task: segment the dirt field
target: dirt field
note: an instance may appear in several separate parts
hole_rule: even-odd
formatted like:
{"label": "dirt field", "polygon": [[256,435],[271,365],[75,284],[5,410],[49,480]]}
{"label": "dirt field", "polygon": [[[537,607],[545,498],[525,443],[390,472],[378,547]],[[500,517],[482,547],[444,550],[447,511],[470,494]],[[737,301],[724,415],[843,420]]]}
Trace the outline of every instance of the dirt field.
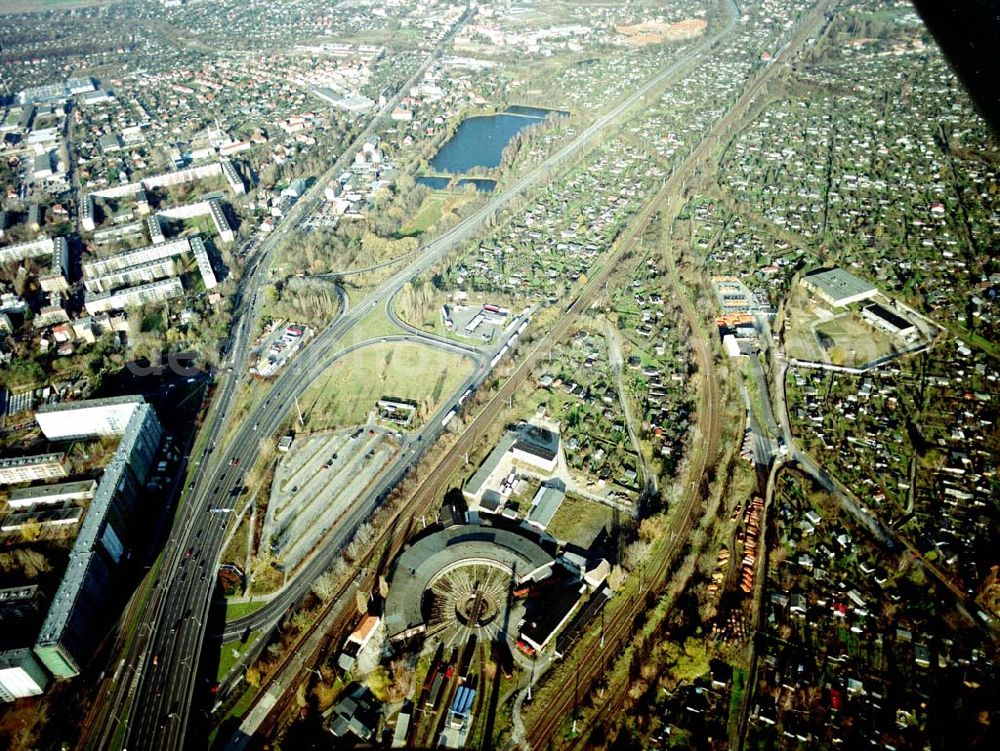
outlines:
{"label": "dirt field", "polygon": [[661,43],[665,41],[675,41],[695,38],[704,33],[708,23],[703,19],[686,19],[675,23],[668,23],[660,21],[648,21],[628,26],[617,27],[617,31],[627,37],[628,43],[637,46]]}
{"label": "dirt field", "polygon": [[795,359],[856,367],[904,348],[906,344],[876,329],[863,320],[856,311],[831,313],[813,307],[802,290],[794,290],[787,309],[787,322],[785,330],[785,351],[788,356]]}

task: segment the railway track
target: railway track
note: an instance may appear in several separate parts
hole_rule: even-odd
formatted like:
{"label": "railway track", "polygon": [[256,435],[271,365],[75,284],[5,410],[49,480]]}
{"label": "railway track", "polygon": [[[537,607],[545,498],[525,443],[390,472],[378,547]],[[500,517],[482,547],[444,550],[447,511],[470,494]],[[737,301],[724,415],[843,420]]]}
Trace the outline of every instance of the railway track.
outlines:
{"label": "railway track", "polygon": [[[471,421],[418,487],[411,499],[388,522],[376,538],[373,549],[386,549],[385,561],[394,559],[402,549],[408,536],[393,536],[401,521],[408,526],[441,502],[456,471],[463,466],[465,457],[503,412],[516,391],[555,345],[566,335],[576,318],[592,304],[608,279],[617,268],[623,254],[634,247],[659,209],[660,203],[654,202],[648,206],[620,237],[605,262],[590,278],[574,301],[506,380],[498,391]],[[274,706],[257,733],[264,734],[275,729],[279,718],[287,712],[296,687],[308,674],[308,668],[301,669],[296,680],[289,682],[279,679],[299,653],[291,648],[269,680],[261,689],[252,708],[269,689],[280,683],[283,689],[282,697]],[[343,586],[320,614],[315,623],[300,636],[299,643],[306,642],[320,627],[328,629],[327,644],[337,643],[357,615],[352,602],[348,604],[333,623],[326,622],[332,609],[354,584],[353,580]],[[376,571],[370,571],[358,585],[363,589],[374,587]],[[666,196],[669,180],[659,194]],[[309,659],[305,663],[312,666],[317,659]]]}
{"label": "railway track", "polygon": [[[590,277],[578,296],[536,346],[520,363],[494,396],[467,426],[422,482],[405,508],[398,511],[377,537],[373,550],[385,545],[385,560],[392,560],[405,545],[406,536],[391,538],[401,519],[408,525],[432,509],[444,496],[452,476],[464,463],[465,456],[504,410],[507,403],[543,357],[565,336],[576,317],[587,309],[620,263],[625,252],[634,248],[666,200],[676,194],[695,166],[709,153],[712,142],[725,132],[739,106],[748,104],[769,76],[760,76],[734,104],[730,111],[706,136],[664,184],[656,196],[626,228],[602,265]],[[251,708],[280,681],[282,695],[269,712],[258,732],[270,737],[289,707],[295,691],[323,650],[318,649],[306,659],[291,681],[284,674],[300,654],[291,648],[261,691]],[[356,582],[345,584],[298,641],[303,644],[321,627],[327,629],[326,647],[340,640],[356,615],[350,602],[334,617],[331,610]],[[684,541],[692,523],[696,489],[693,482],[687,492],[689,500],[680,529],[651,578],[658,580],[663,577],[678,546]],[[610,631],[617,643],[631,631],[630,623],[644,608],[645,597],[636,597],[632,607],[621,609],[605,632],[605,644]],[[714,378],[706,378],[706,434],[713,437],[721,432],[717,412],[718,390]],[[554,718],[548,728],[534,727],[529,730],[529,739],[548,738],[557,723]],[[603,662],[594,662],[586,672],[584,685],[588,687],[603,670]],[[703,374],[711,373],[712,356],[703,340],[704,349],[699,356]],[[372,570],[358,585],[365,590],[374,587],[376,573]],[[699,470],[692,476],[703,478],[708,452],[703,450]],[[563,708],[575,704],[576,696],[568,697],[563,691]],[[693,331],[699,331],[693,313],[689,310]],[[779,59],[788,54],[790,45],[782,51]],[[549,712],[549,717],[560,718],[562,714]],[[772,64],[765,71],[777,68]],[[593,646],[587,656],[592,657]],[[688,307],[691,303],[682,297]]]}
{"label": "railway track", "polygon": [[[682,515],[662,555],[650,555],[656,562],[654,569],[644,568],[639,578],[640,584],[627,605],[620,608],[604,626],[603,639],[594,639],[585,653],[574,657],[578,669],[566,675],[561,687],[554,692],[557,699],[540,712],[540,721],[528,729],[527,738],[532,748],[542,749],[562,723],[576,711],[580,698],[606,671],[608,662],[620,653],[633,631],[633,624],[648,609],[653,592],[663,584],[677,554],[686,542],[694,521],[709,459],[716,456],[721,433],[718,381],[715,377],[712,353],[691,303],[680,287],[672,257],[668,254],[671,283],[693,332],[697,332],[694,345],[704,386],[701,411],[703,422],[705,442],[691,476],[699,480],[689,483]],[[602,713],[615,713],[622,707],[626,693],[621,691],[602,708]],[[570,747],[577,748],[585,740],[582,734]]]}
{"label": "railway track", "polygon": [[[605,672],[609,658],[618,655],[633,631],[633,625],[647,609],[656,589],[662,586],[672,563],[690,533],[701,493],[705,488],[705,471],[709,458],[717,456],[721,430],[718,383],[715,377],[712,355],[692,304],[681,288],[672,252],[667,252],[671,284],[695,335],[694,345],[704,385],[701,412],[704,418],[704,445],[700,452],[683,500],[685,505],[682,517],[662,555],[653,555],[657,563],[652,571],[643,568],[639,590],[625,607],[621,607],[604,627],[603,639],[593,641],[584,655],[574,656],[578,668],[565,678],[554,694],[555,699],[537,714],[541,719],[527,730],[527,741],[534,750],[545,747],[561,724],[577,710],[580,699]],[[779,64],[795,54],[816,23],[822,22],[829,2],[821,2],[812,10],[788,43],[768,66],[764,68],[670,177],[653,202],[657,206],[671,195],[679,195],[684,182],[711,152],[714,144],[720,143],[731,127],[746,113],[765,85],[782,68]],[[626,694],[625,685],[615,686],[596,716],[614,716],[624,709]],[[566,746],[574,750],[584,746],[588,734],[581,734]]]}

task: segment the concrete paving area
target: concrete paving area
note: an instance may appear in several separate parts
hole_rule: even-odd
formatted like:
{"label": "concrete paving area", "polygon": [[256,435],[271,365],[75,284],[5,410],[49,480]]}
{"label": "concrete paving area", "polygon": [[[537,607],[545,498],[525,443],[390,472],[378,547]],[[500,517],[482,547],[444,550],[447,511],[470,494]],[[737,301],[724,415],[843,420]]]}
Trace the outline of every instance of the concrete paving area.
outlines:
{"label": "concrete paving area", "polygon": [[287,571],[293,570],[337,523],[369,484],[378,477],[399,449],[392,432],[374,425],[367,425],[362,427],[296,438],[289,452],[283,456],[276,469],[262,531],[262,541]]}
{"label": "concrete paving area", "polygon": [[[454,333],[464,338],[476,341],[491,342],[508,326],[513,319],[509,312],[505,310],[501,313],[499,307],[490,305],[486,303],[481,304],[471,303],[448,303],[442,310],[442,317],[447,325],[449,319],[452,324],[450,328]],[[448,318],[444,318],[444,311],[447,311]]]}

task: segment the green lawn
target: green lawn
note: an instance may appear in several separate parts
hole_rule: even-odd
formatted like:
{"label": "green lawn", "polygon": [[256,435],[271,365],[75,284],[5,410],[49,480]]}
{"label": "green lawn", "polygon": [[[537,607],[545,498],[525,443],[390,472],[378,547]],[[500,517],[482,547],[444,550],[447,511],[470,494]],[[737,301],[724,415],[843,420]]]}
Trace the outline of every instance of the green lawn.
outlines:
{"label": "green lawn", "polygon": [[254,631],[249,636],[245,644],[238,641],[228,642],[223,644],[221,649],[217,675],[217,680],[221,681],[241,656],[249,650],[261,635],[261,631]]}
{"label": "green lawn", "polygon": [[306,430],[315,431],[364,423],[379,397],[390,396],[415,400],[419,403],[418,419],[431,414],[446,399],[455,393],[472,367],[470,361],[458,355],[416,343],[393,343],[375,344],[350,353],[333,364],[298,400],[304,414]]}
{"label": "green lawn", "polygon": [[476,198],[475,194],[470,195],[460,190],[456,192],[437,191],[426,198],[417,212],[399,231],[399,237],[414,237],[437,227],[443,222],[450,223],[457,219],[456,209]]}
{"label": "green lawn", "polygon": [[386,315],[384,307],[380,305],[364,316],[345,336],[342,341],[343,347],[378,337],[389,335],[403,335],[405,331],[392,323]]}
{"label": "green lawn", "polygon": [[243,569],[246,564],[249,516],[244,513],[239,519],[238,527],[233,536],[222,557],[222,561],[234,564]]}
{"label": "green lawn", "polygon": [[743,697],[747,689],[748,670],[740,667],[733,667],[733,680],[730,700],[729,719],[729,727],[734,727],[736,722],[739,720],[738,716],[741,709]]}
{"label": "green lawn", "polygon": [[444,206],[447,200],[447,196],[438,194],[427,197],[418,211],[400,231],[401,236],[414,236],[424,233],[441,219]]}
{"label": "green lawn", "polygon": [[236,602],[227,604],[226,615],[226,620],[231,621],[248,615],[254,612],[260,608],[265,604],[264,600],[249,602]]}

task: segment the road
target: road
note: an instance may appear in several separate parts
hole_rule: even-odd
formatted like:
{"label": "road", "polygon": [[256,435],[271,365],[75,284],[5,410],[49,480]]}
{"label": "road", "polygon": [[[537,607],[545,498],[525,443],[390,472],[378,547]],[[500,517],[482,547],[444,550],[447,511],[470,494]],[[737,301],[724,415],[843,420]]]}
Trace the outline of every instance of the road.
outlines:
{"label": "road", "polygon": [[[559,319],[530,354],[522,360],[497,393],[458,437],[452,446],[420,486],[408,505],[415,509],[428,508],[439,502],[448,487],[449,480],[464,462],[464,457],[501,413],[520,385],[556,342],[565,336],[571,324],[590,304],[616,266],[616,259],[635,242],[654,214],[655,201],[636,220],[620,239],[619,244],[606,261],[591,277],[586,286],[564,315]],[[272,716],[280,714],[281,708],[268,687],[262,694],[268,697],[268,707],[258,713],[256,703],[246,716],[255,718],[252,727],[241,728],[230,747],[240,748],[264,719],[258,715]],[[628,103],[635,104],[652,88],[697,58],[697,50],[675,63],[611,112],[618,118],[628,110]],[[293,665],[289,656],[287,672],[283,667],[274,681],[286,700],[308,662]],[[715,384],[709,381],[707,398],[711,406],[706,419],[708,432],[714,436],[720,431],[715,410]],[[347,602],[347,616],[342,615],[340,623],[348,624],[357,612],[352,602]],[[549,161],[557,164],[569,158],[562,150]],[[706,39],[699,50],[714,44],[721,34]],[[710,372],[710,353],[702,352],[706,371]],[[414,275],[407,269],[396,277],[406,281]],[[370,308],[370,298],[357,306],[356,311]],[[674,188],[676,180],[670,180],[663,188],[668,191]],[[538,168],[547,172],[550,168],[547,161]],[[735,14],[733,14],[728,30],[735,26]],[[567,149],[577,150],[575,140]],[[490,203],[482,211],[490,212]],[[395,291],[383,300],[390,300]],[[581,135],[594,133],[589,129]],[[508,199],[498,196],[505,204]]]}
{"label": "road", "polygon": [[[128,604],[110,663],[121,665],[99,687],[100,700],[85,723],[76,748],[120,748],[126,736],[132,748],[179,748],[183,742],[195,671],[190,662],[199,656],[205,617],[215,578],[182,573],[186,553],[204,534],[204,543],[216,565],[228,519],[227,513],[204,514],[217,500],[221,485],[231,486],[239,473],[233,459],[243,464],[244,452],[230,452],[221,462],[213,452],[228,427],[238,387],[243,378],[261,303],[259,292],[268,282],[272,255],[304,213],[317,206],[326,184],[350,165],[355,154],[387,118],[407,90],[440,55],[446,44],[467,18],[463,16],[419,69],[386,104],[276,228],[250,256],[243,277],[234,294],[233,328],[221,348],[225,353],[220,389],[203,428],[205,452],[190,466],[199,470],[178,511],[170,539],[153,569],[162,576],[151,589],[149,576]],[[134,739],[136,732],[142,733],[167,700],[172,727],[157,731],[157,740]],[[161,664],[159,650],[177,622],[174,617],[188,621]],[[174,676],[166,681],[148,678],[154,655],[158,677],[179,670],[189,673],[184,679]],[[162,701],[164,682],[173,696]],[[346,300],[342,295],[343,313],[347,313]],[[178,602],[186,605],[178,614]],[[198,604],[200,616],[193,613]],[[188,456],[181,470],[187,468]],[[191,631],[197,638],[187,638]]]}
{"label": "road", "polygon": [[[234,500],[229,493],[243,484],[243,471],[255,463],[262,441],[270,440],[283,427],[295,397],[324,372],[344,336],[376,306],[387,303],[409,280],[429,270],[450,253],[466,244],[497,214],[525,192],[551,178],[597,142],[598,138],[677,72],[691,64],[704,49],[720,37],[713,36],[660,72],[585,128],[571,142],[489,199],[481,208],[421,249],[416,258],[320,332],[275,379],[267,397],[249,412],[224,450],[216,451],[218,439],[228,430],[237,383],[242,374],[259,305],[258,291],[265,280],[271,254],[287,229],[298,223],[298,212],[315,205],[319,194],[307,193],[254,256],[244,293],[238,301],[235,331],[226,363],[234,367],[234,375],[225,377],[205,430],[208,440],[198,476],[179,512],[160,567],[161,577],[132,633],[122,635],[126,646],[119,651],[128,667],[127,676],[109,685],[105,729],[116,730],[115,723],[126,722],[128,747],[147,749],[181,748],[185,739],[214,580],[228,519]],[[389,474],[374,498],[382,497],[400,478]],[[120,747],[118,733],[100,747]],[[333,175],[341,168],[338,161],[327,174]],[[364,137],[376,127],[376,120],[360,136]],[[365,511],[365,503],[358,503],[358,517]],[[312,189],[322,189],[322,179]]]}
{"label": "road", "polygon": [[616,387],[623,413],[626,429],[640,465],[643,481],[643,498],[655,497],[658,489],[657,475],[651,471],[637,433],[635,429],[635,419],[632,410],[632,404],[625,387],[623,375],[623,357],[618,333],[609,320],[604,319],[605,338],[607,342],[610,366],[616,383]]}

